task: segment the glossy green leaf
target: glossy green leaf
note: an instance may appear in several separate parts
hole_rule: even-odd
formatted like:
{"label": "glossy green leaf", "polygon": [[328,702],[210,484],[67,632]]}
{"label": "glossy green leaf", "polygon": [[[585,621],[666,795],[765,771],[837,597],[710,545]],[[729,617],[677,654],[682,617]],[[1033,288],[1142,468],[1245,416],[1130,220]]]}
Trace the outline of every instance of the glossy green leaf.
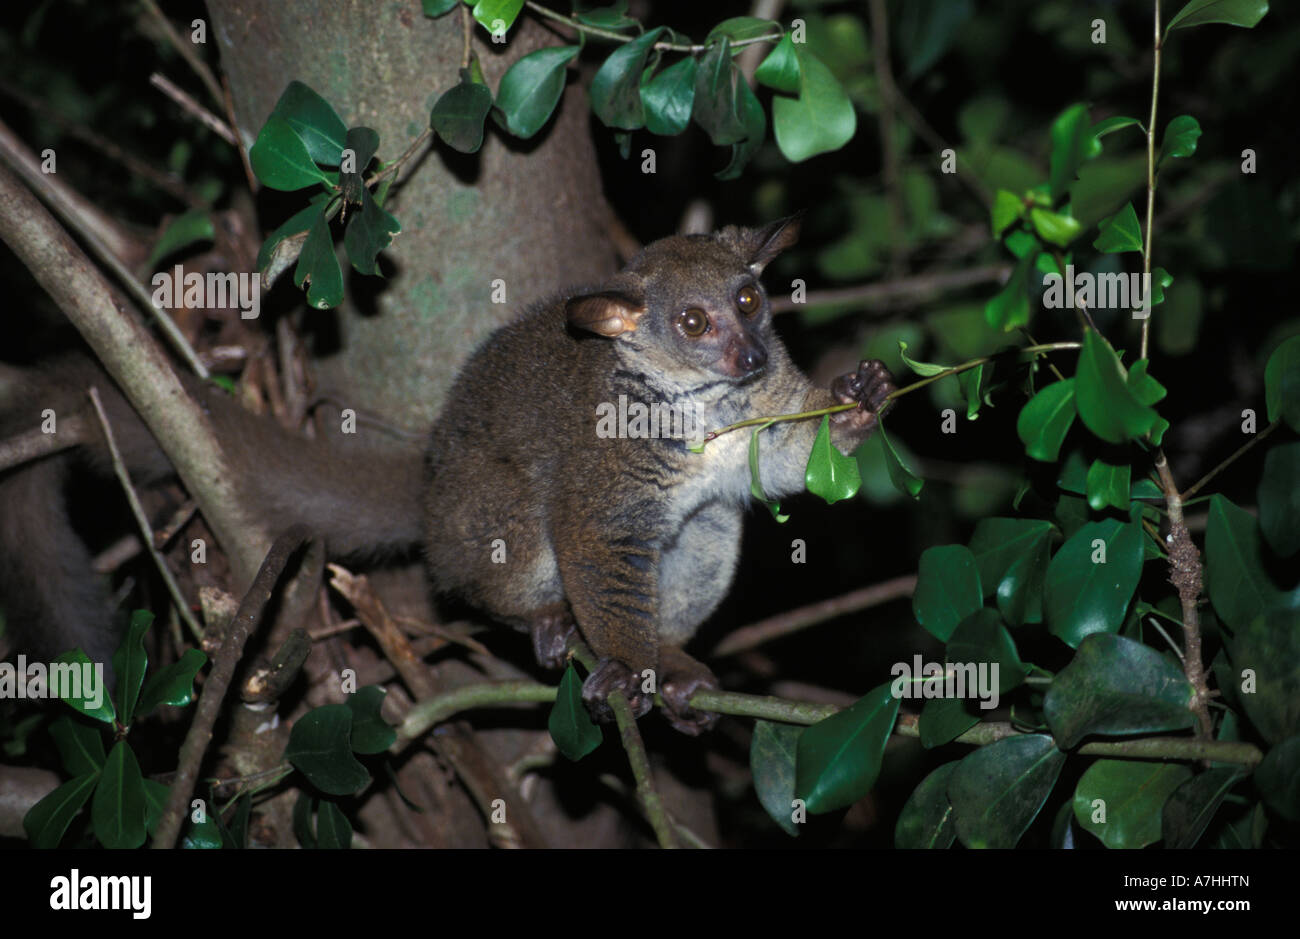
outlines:
{"label": "glossy green leaf", "polygon": [[782,154],[791,162],[800,162],[822,153],[838,150],[852,138],[856,130],[856,113],[846,92],[827,66],[803,44],[794,45],[800,68],[800,90],[798,98],[777,94],[771,103],[774,134]]}
{"label": "glossy green leaf", "polygon": [[991,211],[992,233],[995,238],[1000,237],[1005,229],[1023,217],[1026,208],[1022,199],[1014,194],[1006,190],[997,190]]}
{"label": "glossy green leaf", "polygon": [[987,518],[978,523],[970,541],[970,548],[975,558],[984,595],[995,595],[999,611],[1010,625],[1042,622],[1042,601],[1053,530],[1049,521],[1037,519]]}
{"label": "glossy green leaf", "polygon": [[1041,810],[1066,760],[1066,755],[1057,749],[1049,735],[1032,734],[1008,737],[974,751],[961,760],[949,781],[947,792],[953,808],[957,835],[967,848],[1013,848]]}
{"label": "glossy green leaf", "polygon": [[422,4],[422,11],[427,17],[434,18],[444,15],[457,7],[461,2],[461,0],[421,0]]}
{"label": "glossy green leaf", "polygon": [[286,759],[305,775],[312,784],[328,795],[343,796],[357,792],[371,780],[369,774],[353,755],[350,743],[352,711],[342,703],[318,707],[308,712],[293,725],[285,755]]}
{"label": "glossy green leaf", "polygon": [[[269,188],[284,191],[293,191],[321,183],[332,184],[332,178],[313,162],[307,146],[287,121],[273,115],[263,127],[249,154],[250,163],[255,174]],[[342,149],[341,145],[334,155],[335,161]]]}
{"label": "glossy green leaf", "polygon": [[779,92],[794,95],[799,93],[801,72],[798,58],[790,33],[786,33],[760,64],[755,72],[755,78],[758,83]]}
{"label": "glossy green leaf", "polygon": [[206,209],[196,208],[187,211],[174,218],[162,232],[155,244],[146,263],[151,268],[159,261],[186,247],[204,241],[212,241],[215,235],[211,217]]}
{"label": "glossy green leaf", "polygon": [[930,377],[948,370],[951,366],[934,363],[921,362],[907,355],[908,343],[900,338],[898,342],[900,359],[914,372],[923,377]]}
{"label": "glossy green leaf", "polygon": [[993,327],[1005,331],[1009,331],[1028,324],[1029,318],[1029,302],[1026,288],[1028,274],[1033,261],[1033,254],[1026,254],[1016,265],[1010,278],[1001,290],[986,302],[984,313],[986,321]]}
{"label": "glossy green leaf", "polygon": [[208,662],[205,653],[198,649],[188,649],[178,661],[159,670],[147,680],[142,690],[136,712],[137,716],[145,716],[161,705],[180,707],[187,706],[194,698],[193,684],[198,671]]}
{"label": "glossy green leaf", "polygon": [[1265,386],[1267,415],[1270,422],[1282,420],[1293,430],[1300,434],[1300,334],[1281,342],[1268,358],[1265,370]]}
{"label": "glossy green leaf", "polygon": [[90,798],[100,778],[99,771],[79,776],[61,785],[33,805],[23,818],[23,827],[32,846],[39,849],[51,849],[57,847],[72,820],[81,808]]}
{"label": "glossy green leaf", "polygon": [[473,81],[469,68],[460,70],[460,80],[440,96],[431,111],[430,125],[434,132],[452,148],[463,153],[475,153],[480,149],[484,135],[484,123],[493,105],[492,92],[486,85]]}
{"label": "glossy green leaf", "polygon": [[688,56],[662,71],[641,87],[640,94],[645,116],[645,126],[651,133],[669,136],[679,134],[684,131],[690,120],[694,102],[697,61],[694,57]]}
{"label": "glossy green leaf", "polygon": [[516,20],[524,5],[524,0],[478,0],[473,7],[472,13],[475,19],[492,35],[502,35],[509,30]]}
{"label": "glossy green leaf", "polygon": [[[1134,760],[1112,760],[1102,759],[1092,764],[1079,781],[1074,794],[1074,814],[1079,825],[1100,839],[1108,847],[1114,849],[1140,849],[1162,838],[1161,823],[1163,807],[1174,791],[1191,777],[1191,770],[1180,764],[1157,763]],[[1099,814],[1104,807],[1104,822],[1094,821],[1094,813]],[[1098,799],[1105,805],[1098,807],[1093,804]]]}
{"label": "glossy green leaf", "polygon": [[1117,213],[1101,222],[1099,236],[1093,241],[1093,247],[1104,253],[1141,252],[1143,248],[1141,231],[1136,212],[1130,201]]}
{"label": "glossy green leaf", "polygon": [[1246,775],[1236,766],[1209,769],[1182,783],[1164,803],[1162,814],[1162,832],[1166,849],[1193,849],[1234,785]]}
{"label": "glossy green leaf", "polygon": [[937,638],[946,642],[960,622],[982,607],[982,588],[975,558],[969,549],[962,545],[933,546],[923,552],[919,560],[917,584],[913,597],[913,612],[918,622]]}
{"label": "glossy green leaf", "polygon": [[1046,242],[1066,248],[1082,231],[1082,225],[1075,219],[1067,215],[1050,211],[1034,206],[1029,212],[1030,221],[1038,235]]}
{"label": "glossy green leaf", "polygon": [[184,830],[184,834],[181,841],[181,848],[188,850],[219,850],[224,846],[220,828],[211,816],[206,816],[204,821],[200,823],[187,821]]}
{"label": "glossy green leaf", "polygon": [[1159,158],[1160,163],[1169,158],[1188,158],[1195,153],[1198,139],[1203,132],[1195,118],[1187,115],[1179,115],[1171,120],[1166,127]]}
{"label": "glossy green leaf", "polygon": [[1094,633],[1112,633],[1118,631],[1140,578],[1144,556],[1142,528],[1133,523],[1122,524],[1113,518],[1087,523],[1065,541],[1048,566],[1046,578],[1045,613],[1049,631],[1073,647],[1077,647],[1083,638]]}
{"label": "glossy green leaf", "polygon": [[294,283],[301,288],[308,283],[307,301],[316,308],[325,309],[339,305],[343,299],[342,271],[339,265],[329,227],[323,213],[316,217],[300,252],[294,275]]}
{"label": "glossy green leaf", "polygon": [[[1229,656],[1236,676],[1235,687],[1247,716],[1263,738],[1275,745],[1300,733],[1300,609],[1271,609],[1257,616],[1228,639]],[[1242,687],[1249,678],[1254,686]]]}
{"label": "glossy green leaf", "polygon": [[1003,695],[1022,684],[1029,671],[1028,667],[1021,661],[1014,640],[1002,622],[997,612],[988,608],[982,608],[964,619],[952,633],[945,650],[945,663],[998,666],[998,694]]}
{"label": "glossy green leaf", "polygon": [[1075,104],[1063,111],[1052,124],[1050,133],[1052,144],[1050,163],[1049,195],[1053,203],[1059,200],[1075,180],[1081,165],[1101,152],[1101,145],[1092,133],[1086,105]]}
{"label": "glossy green leaf", "polygon": [[147,835],[152,836],[155,831],[163,813],[170,795],[170,787],[152,779],[144,778],[143,783],[143,791],[145,806],[145,826]]}
{"label": "glossy green leaf", "polygon": [[980,717],[972,711],[965,699],[953,697],[928,698],[923,705],[918,723],[919,736],[923,747],[929,749],[949,743],[979,723]]}
{"label": "glossy green leaf", "polygon": [[[1036,261],[1038,256],[1042,253],[1042,242],[1032,233],[1026,229],[1017,227],[1007,234],[1004,243],[1009,252],[1019,260],[1030,256]],[[1056,264],[1053,259],[1052,266]]]}
{"label": "glossy green leaf", "polygon": [[1233,630],[1245,629],[1255,617],[1268,610],[1289,605],[1285,594],[1275,586],[1264,568],[1259,521],[1223,496],[1216,493],[1211,499],[1206,532],[1205,572],[1206,591],[1219,617]]}
{"label": "glossy green leaf", "polygon": [[256,262],[259,271],[266,271],[276,253],[276,249],[282,241],[293,236],[304,234],[310,230],[317,217],[323,216],[325,203],[330,197],[325,193],[319,193],[307,207],[296,213],[278,227],[267,237],[259,251]]}
{"label": "glossy green leaf", "polygon": [[97,773],[103,768],[106,759],[102,736],[99,730],[73,719],[65,713],[50,723],[49,732],[59,752],[64,769],[73,777]]}
{"label": "glossy green leaf", "polygon": [[1256,786],[1267,805],[1284,818],[1292,822],[1300,822],[1300,736],[1293,736],[1270,749],[1256,770],[1254,776]]}
{"label": "glossy green leaf", "polygon": [[142,775],[135,755],[125,740],[120,740],[110,750],[96,787],[92,804],[92,817],[96,838],[107,848],[137,848],[145,842],[145,798]]}
{"label": "glossy green leaf", "polygon": [[144,637],[154,620],[154,615],[149,610],[137,610],[132,613],[127,630],[112,657],[113,668],[117,683],[116,691],[118,716],[121,723],[128,726],[132,721],[148,662],[147,654],[143,644]]}
{"label": "glossy green leaf", "polygon": [[378,205],[367,189],[361,189],[361,210],[350,216],[344,236],[344,246],[353,267],[361,273],[371,275],[381,274],[375,262],[379,254],[390,246],[394,235],[400,233],[401,226],[397,219]]}
{"label": "glossy green leaf", "polygon": [[1113,132],[1128,126],[1137,126],[1145,136],[1145,128],[1141,121],[1135,118],[1123,116],[1115,116],[1105,119],[1093,125],[1091,131],[1092,137],[1099,138],[1105,136]]}
{"label": "glossy green leaf", "polygon": [[763,107],[746,82],[741,81],[737,89],[745,138],[741,141],[732,145],[732,156],[727,166],[714,176],[722,181],[737,178],[765,140],[767,120]]}
{"label": "glossy green leaf", "polygon": [[1178,730],[1192,726],[1196,720],[1191,708],[1195,692],[1179,669],[1155,649],[1124,637],[1101,633],[1084,638],[1071,662],[1056,675],[1043,703],[1043,712],[1055,738],[1063,749],[1072,749],[1089,734],[1118,735]]}
{"label": "glossy green leaf", "polygon": [[751,436],[748,453],[748,460],[751,478],[750,492],[753,497],[768,508],[775,520],[780,523],[787,521],[789,516],[781,512],[779,501],[768,498],[762,485],[760,474],[759,436],[761,432],[771,426],[775,422],[770,421],[756,427]]}
{"label": "glossy green leaf", "polygon": [[780,35],[780,25],[772,20],[749,16],[738,16],[726,19],[711,29],[705,38],[706,43],[718,37],[725,36],[733,42],[767,36],[774,37]]}
{"label": "glossy green leaf", "polygon": [[290,82],[274,107],[271,117],[283,120],[303,143],[312,161],[327,166],[337,166],[346,138],[346,125],[329,103],[309,86],[296,80]]}
{"label": "glossy green leaf", "polygon": [[[93,719],[110,724],[114,721],[117,715],[112,696],[108,693],[107,680],[102,663],[91,663],[89,657],[79,648],[59,655],[53,660],[55,666],[62,666],[62,673],[72,685],[73,694],[63,694],[67,687],[55,687],[50,690],[59,692],[60,699],[79,712]],[[91,685],[85,681],[88,667],[91,678]]]}
{"label": "glossy green leaf", "polygon": [[1130,502],[1130,478],[1131,468],[1128,463],[1112,464],[1101,459],[1095,459],[1089,468],[1086,479],[1086,492],[1089,505],[1094,511],[1101,512],[1110,506],[1123,511],[1128,511]]}
{"label": "glossy green leaf", "polygon": [[308,850],[314,850],[317,846],[313,816],[318,800],[308,790],[304,789],[299,791],[298,797],[295,801],[292,817],[292,821],[294,833],[301,847]]}
{"label": "glossy green leaf", "polygon": [[1075,379],[1068,378],[1046,386],[1039,390],[1022,409],[1017,420],[1017,434],[1025,445],[1027,455],[1034,459],[1049,463],[1057,460],[1061,445],[1074,421],[1077,412],[1075,402]]}
{"label": "glossy green leaf", "polygon": [[1289,557],[1300,550],[1300,441],[1273,447],[1265,456],[1258,494],[1260,529],[1266,541],[1280,557]]}
{"label": "glossy green leaf", "polygon": [[1139,438],[1154,430],[1161,419],[1154,410],[1140,401],[1130,386],[1128,375],[1122,367],[1114,349],[1092,329],[1087,329],[1077,368],[1075,383],[1076,408],[1083,423],[1101,439],[1111,443],[1122,443]]}
{"label": "glossy green leaf", "polygon": [[893,729],[900,702],[891,692],[891,683],[885,683],[872,690],[852,706],[807,728],[800,737],[797,745],[795,794],[804,800],[809,812],[824,813],[848,806],[865,796],[875,784],[882,764],[885,745]]}
{"label": "glossy green leaf", "polygon": [[332,800],[322,799],[317,812],[316,841],[319,849],[347,849],[351,847],[353,831],[352,826],[342,811]]}
{"label": "glossy green leaf", "polygon": [[958,763],[954,761],[940,766],[927,775],[911,794],[900,813],[895,828],[894,847],[901,849],[945,849],[951,847],[956,838],[956,832],[953,809],[948,797],[948,787]]}
{"label": "glossy green leaf", "polygon": [[579,22],[605,29],[620,31],[634,29],[640,25],[636,19],[627,16],[628,0],[615,0],[610,5],[588,9],[581,9],[579,4],[574,3],[574,16]]}
{"label": "glossy green leaf", "polygon": [[1191,0],[1169,20],[1166,29],[1166,35],[1174,29],[1183,28],[1212,23],[1221,23],[1246,28],[1253,28],[1268,11],[1268,0]]}
{"label": "glossy green leaf", "polygon": [[829,427],[829,415],[824,415],[807,462],[805,478],[807,489],[830,504],[856,495],[861,485],[861,480],[857,461],[853,457],[844,455],[831,442]]}
{"label": "glossy green leaf", "polygon": [[792,819],[795,788],[795,767],[798,742],[805,728],[791,725],[760,720],[755,722],[750,748],[750,761],[751,773],[758,799],[767,813],[780,828],[792,837],[797,837],[800,828]]}
{"label": "glossy green leaf", "polygon": [[924,482],[904,461],[888,437],[883,424],[877,427],[876,434],[879,438],[881,447],[886,459],[885,463],[890,479],[897,491],[914,499],[918,498]]}
{"label": "glossy green leaf", "polygon": [[566,65],[577,56],[580,50],[578,46],[545,47],[524,56],[514,63],[501,79],[496,96],[495,110],[506,129],[515,136],[525,140],[533,137],[549,120],[563,92],[566,78]]}
{"label": "glossy green leaf", "polygon": [[647,58],[653,45],[664,31],[664,27],[657,27],[639,37],[616,48],[597,71],[592,81],[590,93],[593,112],[606,126],[628,130],[638,129],[645,123],[640,84]]}
{"label": "glossy green leaf", "polygon": [[596,749],[604,739],[601,729],[595,724],[582,701],[582,681],[571,663],[565,670],[559,685],[556,699],[548,720],[548,729],[560,752],[569,760],[578,761]]}
{"label": "glossy green leaf", "polygon": [[986,370],[987,363],[982,363],[957,374],[956,376],[961,393],[966,402],[966,416],[969,421],[977,419],[980,407],[984,400],[984,396],[988,385],[987,378],[991,373],[991,369]]}
{"label": "glossy green leaf", "polygon": [[707,133],[715,145],[733,144],[743,140],[746,134],[742,104],[738,86],[745,81],[732,60],[729,40],[724,37],[705,51],[697,67],[693,114],[696,121]]}
{"label": "glossy green leaf", "polygon": [[387,692],[382,686],[368,685],[361,688],[354,694],[348,695],[345,704],[352,712],[351,746],[354,753],[371,754],[385,752],[396,740],[396,731],[381,717],[381,711]]}

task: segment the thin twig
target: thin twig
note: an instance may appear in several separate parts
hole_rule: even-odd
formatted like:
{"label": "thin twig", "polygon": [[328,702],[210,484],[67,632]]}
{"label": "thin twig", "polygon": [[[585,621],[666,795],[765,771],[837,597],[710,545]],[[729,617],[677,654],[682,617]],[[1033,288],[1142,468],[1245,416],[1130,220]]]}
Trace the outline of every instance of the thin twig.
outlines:
{"label": "thin twig", "polygon": [[141,0],[146,9],[152,16],[167,39],[205,86],[215,102],[223,102],[223,93],[207,64],[199,56],[194,43],[186,41],[177,31],[153,0]]}
{"label": "thin twig", "polygon": [[[562,24],[578,32],[625,44],[639,37],[588,25],[568,16],[559,13],[532,0],[527,0],[525,6],[542,17]],[[652,49],[660,51],[670,51],[688,53],[699,53],[708,50],[707,44],[681,44],[664,41],[654,43]],[[785,32],[778,25],[776,33],[730,42],[732,50],[763,42],[778,42]]]}
{"label": "thin twig", "polygon": [[655,833],[656,838],[661,848],[669,849],[682,847],[673,825],[654,786],[652,773],[648,758],[637,724],[625,695],[616,688],[608,694],[607,701],[614,714],[623,747],[627,755],[636,785],[637,796],[645,816]]}
{"label": "thin twig", "polygon": [[[1147,177],[1146,228],[1144,237],[1143,258],[1144,283],[1149,283],[1152,255],[1152,240],[1154,224],[1154,201],[1156,188],[1155,171],[1155,140],[1162,41],[1161,28],[1160,0],[1154,0],[1154,35],[1151,104],[1147,132]],[[1149,308],[1146,317],[1142,320],[1139,359],[1147,359],[1151,312]]]}
{"label": "thin twig", "polygon": [[1181,494],[1181,499],[1185,503],[1217,475],[1269,436],[1281,424],[1279,420],[1271,423],[1208,472],[1200,479]]}
{"label": "thin twig", "polygon": [[889,301],[922,299],[946,290],[952,290],[983,283],[1004,281],[1013,269],[1009,264],[992,264],[963,270],[936,272],[896,278],[882,282],[808,292],[804,301],[797,303],[787,296],[774,297],[771,301],[772,312],[776,314],[822,306],[839,305],[856,305],[866,307],[874,304],[883,305],[881,309],[867,312],[890,313],[893,308]]}
{"label": "thin twig", "polygon": [[61,419],[58,433],[44,433],[39,427],[0,441],[0,472],[42,457],[76,446],[86,439],[87,424],[78,415]]}
{"label": "thin twig", "polygon": [[[239,146],[238,137],[230,126],[223,120],[201,105],[191,96],[160,73],[154,72],[150,77],[150,83],[169,97],[184,110],[235,148]],[[223,100],[218,92],[217,101]]]}

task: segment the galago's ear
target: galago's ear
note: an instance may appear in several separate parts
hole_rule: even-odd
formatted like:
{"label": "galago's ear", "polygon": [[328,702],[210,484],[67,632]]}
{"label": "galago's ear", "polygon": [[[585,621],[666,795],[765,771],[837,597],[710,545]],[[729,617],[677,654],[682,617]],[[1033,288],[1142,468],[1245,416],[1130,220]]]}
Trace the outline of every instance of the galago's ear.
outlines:
{"label": "galago's ear", "polygon": [[606,288],[573,297],[566,302],[567,321],[570,326],[603,336],[613,338],[635,330],[641,317],[646,312],[646,305],[642,291],[631,283],[613,283]]}
{"label": "galago's ear", "polygon": [[792,216],[775,221],[759,228],[748,228],[729,226],[718,233],[717,238],[727,244],[741,256],[754,274],[759,275],[774,258],[798,242],[803,212]]}

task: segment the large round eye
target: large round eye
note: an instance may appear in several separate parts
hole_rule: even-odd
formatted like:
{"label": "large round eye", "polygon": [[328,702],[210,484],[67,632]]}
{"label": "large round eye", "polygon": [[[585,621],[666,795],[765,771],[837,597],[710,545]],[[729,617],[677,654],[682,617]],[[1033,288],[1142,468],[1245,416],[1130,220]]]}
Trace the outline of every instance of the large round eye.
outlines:
{"label": "large round eye", "polygon": [[678,314],[677,323],[684,334],[692,338],[697,338],[703,335],[709,328],[709,321],[706,313],[698,308],[690,308]]}
{"label": "large round eye", "polygon": [[751,286],[746,286],[741,289],[736,296],[736,303],[741,312],[746,315],[751,315],[759,309],[761,301],[757,290]]}

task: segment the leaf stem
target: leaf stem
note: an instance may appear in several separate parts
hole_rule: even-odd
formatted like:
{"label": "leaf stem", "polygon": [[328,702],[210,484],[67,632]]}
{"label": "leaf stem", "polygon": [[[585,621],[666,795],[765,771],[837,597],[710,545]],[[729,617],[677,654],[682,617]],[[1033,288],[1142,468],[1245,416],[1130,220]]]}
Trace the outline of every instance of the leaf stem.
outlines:
{"label": "leaf stem", "polygon": [[[1154,219],[1155,175],[1155,141],[1161,53],[1162,48],[1160,0],[1154,0],[1154,38],[1152,84],[1150,115],[1147,127],[1147,184],[1146,221],[1143,254],[1144,283],[1150,283]],[[1148,355],[1149,333],[1151,310],[1149,306],[1146,317],[1142,322],[1139,359],[1145,359]]]}
{"label": "leaf stem", "polygon": [[1181,494],[1181,499],[1185,503],[1217,475],[1250,450],[1269,436],[1279,425],[1280,420],[1271,423],[1263,430],[1249,440],[1221,462],[1209,471],[1200,479]]}

